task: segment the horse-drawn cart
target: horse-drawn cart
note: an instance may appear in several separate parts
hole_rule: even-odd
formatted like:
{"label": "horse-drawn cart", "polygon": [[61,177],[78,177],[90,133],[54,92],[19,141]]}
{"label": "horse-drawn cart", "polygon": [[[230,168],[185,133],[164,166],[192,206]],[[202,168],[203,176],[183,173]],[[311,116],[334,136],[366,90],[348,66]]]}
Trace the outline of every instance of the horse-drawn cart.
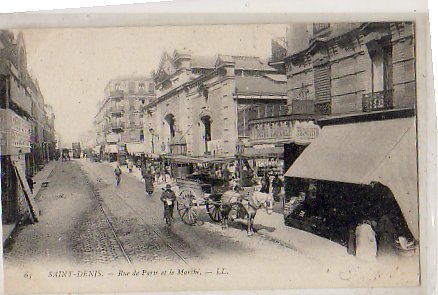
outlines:
{"label": "horse-drawn cart", "polygon": [[[208,214],[212,221],[217,222],[222,222],[223,216],[223,205],[222,195],[231,189],[224,185],[224,181],[220,179],[214,178],[204,174],[192,174],[183,179],[177,179],[177,184],[180,188],[180,192],[177,201],[177,211],[183,222],[190,225],[196,224],[199,216],[198,212],[205,207]],[[232,220],[241,219],[241,223],[245,223],[248,217],[248,213],[245,205],[249,196],[255,192],[255,187],[244,187],[238,198],[232,200],[229,205],[228,215]]]}
{"label": "horse-drawn cart", "polygon": [[[250,181],[240,182],[244,185],[238,193],[235,193],[236,197],[224,200],[223,196],[225,192],[232,190],[235,184],[229,182],[211,173],[217,166],[225,163],[229,164],[236,160],[235,157],[221,158],[203,158],[183,157],[171,157],[171,162],[179,164],[184,163],[193,164],[199,167],[203,165],[205,169],[200,170],[177,178],[177,184],[179,188],[179,193],[177,197],[177,210],[180,217],[183,222],[189,225],[194,225],[198,223],[200,210],[206,210],[211,220],[215,222],[221,222],[225,219],[233,222],[250,224],[249,220],[254,217],[255,213],[248,205],[253,198],[254,193],[257,189]],[[265,206],[266,199],[273,198],[266,196],[258,206]]]}
{"label": "horse-drawn cart", "polygon": [[[190,225],[195,224],[198,220],[198,212],[201,207],[205,207],[210,218],[215,222],[219,222],[222,220],[221,211],[221,199],[222,193],[229,189],[223,185],[223,182],[219,179],[214,179],[202,174],[193,174],[183,178],[177,179],[177,184],[180,190],[177,200],[177,210],[183,222]],[[209,184],[206,179],[211,180]],[[222,182],[222,186],[219,185]]]}

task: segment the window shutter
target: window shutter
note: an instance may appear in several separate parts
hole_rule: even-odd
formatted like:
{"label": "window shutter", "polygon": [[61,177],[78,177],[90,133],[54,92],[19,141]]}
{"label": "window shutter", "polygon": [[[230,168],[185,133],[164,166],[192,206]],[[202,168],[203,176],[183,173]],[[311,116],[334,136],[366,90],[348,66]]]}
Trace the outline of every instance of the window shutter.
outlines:
{"label": "window shutter", "polygon": [[331,84],[330,69],[330,65],[329,63],[325,63],[320,65],[314,66],[314,72],[315,94],[315,98],[316,102],[330,100],[330,88]]}

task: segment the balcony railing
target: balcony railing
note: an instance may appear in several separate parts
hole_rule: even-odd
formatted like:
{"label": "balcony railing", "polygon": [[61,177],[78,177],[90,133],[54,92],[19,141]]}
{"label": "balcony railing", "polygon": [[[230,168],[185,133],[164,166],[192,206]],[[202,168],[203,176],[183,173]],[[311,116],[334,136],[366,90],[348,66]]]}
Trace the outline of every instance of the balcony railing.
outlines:
{"label": "balcony railing", "polygon": [[392,90],[387,90],[389,91],[383,91],[371,93],[367,93],[363,95],[362,104],[362,106],[363,112],[369,112],[381,110],[390,109],[393,107],[393,94]]}
{"label": "balcony railing", "polygon": [[309,142],[314,139],[319,135],[320,127],[310,122],[299,122],[294,124],[291,118],[286,118],[271,118],[267,121],[261,122],[257,122],[250,124],[250,141],[255,142],[264,142],[268,141],[277,142],[283,140],[293,140],[299,142]]}
{"label": "balcony railing", "polygon": [[293,124],[291,120],[285,121],[280,121],[277,119],[270,122],[251,124],[250,131],[250,140],[271,139],[287,139],[293,137]]}
{"label": "balcony railing", "polygon": [[265,105],[263,106],[259,106],[255,107],[252,109],[256,118],[263,118],[274,117],[283,116],[289,114],[289,110],[290,110],[289,106],[285,105]]}

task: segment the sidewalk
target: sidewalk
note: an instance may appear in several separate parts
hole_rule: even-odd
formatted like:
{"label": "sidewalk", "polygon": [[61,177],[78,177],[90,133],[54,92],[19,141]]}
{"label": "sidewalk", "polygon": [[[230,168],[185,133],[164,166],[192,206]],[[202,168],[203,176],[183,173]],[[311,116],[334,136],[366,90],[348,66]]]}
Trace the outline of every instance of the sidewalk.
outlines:
{"label": "sidewalk", "polygon": [[[54,168],[57,163],[57,161],[51,161],[45,165],[43,169],[36,174],[33,178],[34,182],[35,182],[34,187],[33,196],[34,200],[38,195],[39,191],[41,190],[42,184],[43,182],[47,181],[47,180]],[[3,245],[5,242],[10,236],[16,227],[17,224],[3,224],[2,227],[2,239]]]}
{"label": "sidewalk", "polygon": [[259,234],[275,241],[280,244],[293,249],[309,257],[316,258],[316,254],[323,248],[326,253],[330,253],[338,257],[348,256],[346,247],[311,233],[291,227],[285,225],[283,214],[274,212],[269,215],[262,209],[257,212],[255,219],[255,228],[257,231],[257,227],[262,227],[256,232]]}

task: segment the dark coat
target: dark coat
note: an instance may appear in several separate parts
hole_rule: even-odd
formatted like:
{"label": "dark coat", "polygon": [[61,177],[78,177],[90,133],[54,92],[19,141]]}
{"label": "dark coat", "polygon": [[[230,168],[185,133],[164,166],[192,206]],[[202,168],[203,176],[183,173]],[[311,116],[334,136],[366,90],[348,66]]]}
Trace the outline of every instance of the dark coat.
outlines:
{"label": "dark coat", "polygon": [[176,199],[176,197],[175,193],[171,190],[166,189],[162,194],[160,198],[161,201],[164,202],[168,199],[172,200],[174,203]]}
{"label": "dark coat", "polygon": [[154,191],[153,178],[152,174],[150,173],[149,173],[145,175],[147,176],[145,178],[144,176],[145,184],[146,192],[151,193]]}

